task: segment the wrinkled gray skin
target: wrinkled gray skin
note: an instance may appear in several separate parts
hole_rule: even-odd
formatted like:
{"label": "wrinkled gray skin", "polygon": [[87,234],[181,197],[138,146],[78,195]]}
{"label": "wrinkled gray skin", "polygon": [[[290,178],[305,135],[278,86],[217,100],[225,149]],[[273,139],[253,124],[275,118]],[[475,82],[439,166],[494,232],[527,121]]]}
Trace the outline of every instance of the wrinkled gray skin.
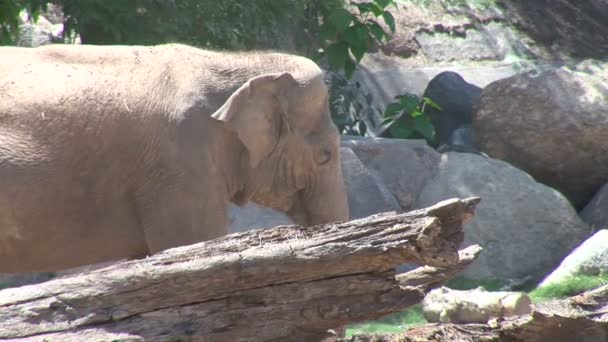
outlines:
{"label": "wrinkled gray skin", "polygon": [[283,54],[259,53],[235,54],[212,52],[174,44],[152,47],[54,45],[31,49],[7,47],[0,48],[0,272],[50,271],[110,260],[142,257],[164,249],[219,237],[227,233],[226,209],[228,202],[243,204],[249,200],[283,211],[300,224],[311,225],[348,219],[348,207],[339,158],[339,135],[328,114],[328,97],[321,70],[309,59]]}

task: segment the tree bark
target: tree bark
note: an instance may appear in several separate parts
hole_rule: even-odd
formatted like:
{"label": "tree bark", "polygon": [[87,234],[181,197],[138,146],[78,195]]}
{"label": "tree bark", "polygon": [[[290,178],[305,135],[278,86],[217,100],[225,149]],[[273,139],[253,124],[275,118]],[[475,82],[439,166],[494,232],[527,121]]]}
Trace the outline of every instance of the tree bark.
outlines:
{"label": "tree bark", "polygon": [[535,305],[534,310],[531,314],[491,320],[486,324],[429,324],[412,328],[401,334],[369,335],[354,336],[347,341],[354,342],[405,342],[450,341],[473,342],[481,341],[494,342],[567,342],[579,341],[592,342],[603,342],[608,341],[608,284],[598,289],[565,299],[553,300]]}
{"label": "tree bark", "polygon": [[[462,224],[472,218],[478,198],[447,200],[428,208],[401,214],[387,213],[353,221],[304,228],[297,226],[284,226],[235,234],[214,240],[168,250],[144,259],[125,262],[102,269],[28,286],[0,291],[0,339],[36,341],[87,341],[91,340],[150,341],[280,341],[319,340],[328,335],[327,330],[397,312],[420,301],[425,293],[469,264],[480,249],[476,247],[457,253],[463,239]],[[413,263],[431,265],[395,278],[395,267],[402,263]]]}

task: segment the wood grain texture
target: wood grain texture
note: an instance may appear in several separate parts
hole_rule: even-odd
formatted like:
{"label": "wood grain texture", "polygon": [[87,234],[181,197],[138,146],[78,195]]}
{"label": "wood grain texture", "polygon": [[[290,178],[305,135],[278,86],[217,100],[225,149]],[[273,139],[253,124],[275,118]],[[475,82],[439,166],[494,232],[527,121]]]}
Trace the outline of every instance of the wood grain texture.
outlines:
{"label": "wood grain texture", "polygon": [[[401,310],[420,301],[427,290],[453,275],[445,269],[461,269],[473,260],[475,252],[469,251],[469,258],[459,259],[458,250],[463,238],[462,224],[472,218],[478,198],[446,200],[431,207],[402,214],[386,213],[352,221],[309,227],[285,226],[234,234],[215,240],[168,250],[145,259],[126,262],[102,269],[50,281],[45,283],[0,291],[0,339],[31,341],[70,341],[109,340],[132,341],[281,341],[318,340],[327,335],[327,330],[347,324],[375,318]],[[394,267],[411,262],[433,266],[416,274],[416,281],[408,285],[406,276],[395,277]]]}

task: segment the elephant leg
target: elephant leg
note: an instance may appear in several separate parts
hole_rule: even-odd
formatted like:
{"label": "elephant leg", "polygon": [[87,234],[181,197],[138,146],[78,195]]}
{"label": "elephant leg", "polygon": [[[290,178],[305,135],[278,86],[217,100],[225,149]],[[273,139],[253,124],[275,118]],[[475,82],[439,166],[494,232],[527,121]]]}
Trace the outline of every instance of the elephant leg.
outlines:
{"label": "elephant leg", "polygon": [[139,215],[149,254],[153,254],[169,248],[187,245],[220,237],[228,233],[226,210],[226,206],[221,200],[217,200],[218,196],[212,195],[201,186],[190,184],[181,186],[172,186],[158,192],[142,194],[138,200]]}

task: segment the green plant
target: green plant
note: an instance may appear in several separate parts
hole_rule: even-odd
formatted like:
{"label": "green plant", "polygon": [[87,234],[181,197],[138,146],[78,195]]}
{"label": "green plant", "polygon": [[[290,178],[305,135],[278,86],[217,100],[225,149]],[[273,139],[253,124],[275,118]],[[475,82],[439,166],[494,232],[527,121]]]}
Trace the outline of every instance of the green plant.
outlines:
{"label": "green plant", "polygon": [[577,275],[555,284],[539,287],[531,291],[529,294],[531,298],[534,302],[541,302],[549,299],[569,297],[608,284],[608,273],[601,273],[595,276],[587,275]]}
{"label": "green plant", "polygon": [[351,77],[357,65],[374,43],[379,43],[383,40],[387,41],[390,37],[378,22],[379,17],[383,19],[391,32],[395,33],[395,21],[393,15],[386,9],[391,5],[397,8],[396,3],[392,0],[372,0],[368,2],[356,2],[351,0],[349,8],[353,8],[352,12],[344,7],[336,7],[323,14],[323,22],[319,34],[323,47],[319,52],[319,57],[326,56],[331,69],[335,71],[344,71],[347,78]]}
{"label": "green plant", "polygon": [[[172,1],[150,0],[111,1],[101,0],[51,0],[47,2],[60,6],[64,15],[65,36],[72,40],[77,34],[84,44],[157,44],[169,42],[179,42],[202,47],[237,50],[238,49],[284,49],[312,56],[320,45],[317,39],[324,14],[345,5],[345,0],[252,0],[248,1],[232,0],[217,1],[207,0],[188,0]],[[0,40],[4,43],[13,43],[18,34],[19,14],[23,9],[34,16],[46,7],[47,0],[2,0],[0,4]]]}
{"label": "green plant", "polygon": [[332,118],[338,129],[341,134],[364,136],[367,132],[367,126],[363,118],[370,115],[373,110],[381,113],[380,109],[373,107],[373,97],[357,82],[352,82],[342,75],[337,73],[328,73],[326,76],[326,81],[329,85],[329,102]]}
{"label": "green plant", "polygon": [[396,3],[392,0],[374,0],[366,2],[351,1],[347,4],[342,6],[327,7],[322,13],[322,23],[319,33],[320,42],[322,46],[314,57],[318,62],[325,61],[333,72],[327,79],[330,86],[330,109],[333,120],[342,134],[357,135],[364,135],[368,132],[364,118],[378,108],[373,108],[371,95],[364,90],[360,83],[350,81],[356,67],[366,53],[376,44],[380,44],[390,38],[390,34],[385,31],[378,21],[382,19],[391,33],[395,33],[395,21],[393,15],[386,9],[391,5],[397,8]]}
{"label": "green plant", "polygon": [[375,321],[352,325],[347,328],[346,333],[347,337],[358,334],[389,333],[399,333],[411,327],[427,323],[427,322],[423,315],[421,304],[417,304],[403,311],[387,316]]}
{"label": "green plant", "polygon": [[418,137],[422,137],[432,143],[435,137],[435,130],[429,116],[425,114],[425,109],[427,105],[441,111],[441,107],[429,98],[427,97],[420,98],[414,94],[405,94],[394,97],[396,101],[388,105],[384,111],[383,116],[384,117],[383,126],[387,126],[392,137],[404,139]]}

